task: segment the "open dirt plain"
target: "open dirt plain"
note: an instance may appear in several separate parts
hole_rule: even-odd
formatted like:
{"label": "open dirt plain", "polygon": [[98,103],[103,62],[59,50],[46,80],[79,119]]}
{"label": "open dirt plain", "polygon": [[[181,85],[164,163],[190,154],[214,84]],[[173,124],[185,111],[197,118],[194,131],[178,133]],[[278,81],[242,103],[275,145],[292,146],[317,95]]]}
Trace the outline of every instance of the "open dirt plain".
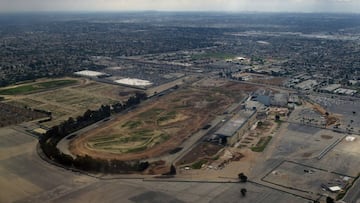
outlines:
{"label": "open dirt plain", "polygon": [[181,89],[161,97],[155,99],[158,101],[146,102],[135,110],[119,117],[111,121],[96,129],[82,135],[75,139],[71,144],[70,148],[73,154],[78,155],[82,155],[86,154],[100,158],[114,158],[123,160],[140,159],[144,159],[161,155],[174,149],[190,136],[215,118],[216,115],[221,115],[226,108],[243,97],[241,89],[235,92],[228,88],[229,86],[225,85],[221,87],[204,88],[202,87],[189,87]]}
{"label": "open dirt plain", "polygon": [[[296,203],[307,202],[307,201],[289,194],[251,183],[241,184],[236,183],[212,182],[188,182],[172,180],[151,179],[145,176],[139,177],[92,177],[59,168],[44,161],[39,157],[36,151],[37,140],[29,135],[22,133],[11,128],[0,128],[0,201],[5,203],[12,202],[22,203],[31,202],[62,202],[76,203],[89,202],[126,202],[138,203],[153,202],[161,203],[174,202],[220,202],[236,203],[240,201],[245,203],[262,202],[266,199],[270,199],[272,202],[285,203],[292,202]],[[241,197],[240,188],[247,188],[247,197]]]}
{"label": "open dirt plain", "polygon": [[[125,100],[139,90],[137,90],[120,86],[96,82],[88,79],[80,78],[64,78],[68,80],[74,80],[78,82],[70,85],[53,89],[42,89],[41,91],[27,94],[7,95],[6,98],[5,103],[19,107],[29,107],[33,109],[38,109],[48,111],[52,113],[52,120],[48,122],[42,123],[43,126],[48,128],[59,124],[70,117],[76,118],[77,116],[81,115],[88,109],[94,110],[99,108],[102,104],[110,104]],[[45,80],[42,82],[48,81],[52,81],[50,80]],[[32,83],[27,84],[31,85]]]}

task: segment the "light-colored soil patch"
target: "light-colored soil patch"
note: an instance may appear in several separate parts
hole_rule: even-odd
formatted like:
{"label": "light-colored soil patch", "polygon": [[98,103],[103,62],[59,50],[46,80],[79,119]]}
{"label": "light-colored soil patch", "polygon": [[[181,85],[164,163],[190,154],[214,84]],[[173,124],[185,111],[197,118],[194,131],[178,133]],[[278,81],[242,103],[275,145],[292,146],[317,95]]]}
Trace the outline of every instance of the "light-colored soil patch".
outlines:
{"label": "light-colored soil patch", "polygon": [[[187,170],[182,166],[178,171],[177,176],[183,178],[206,180],[217,180],[217,179],[221,180],[238,181],[238,173],[243,173],[247,175],[250,175],[257,162],[260,157],[258,153],[253,152],[249,149],[225,148],[223,154],[222,152],[219,158],[213,161],[204,164],[202,168],[197,170],[193,169]],[[242,155],[235,160],[231,160],[237,155]],[[220,163],[225,163],[222,167],[218,167]]]}
{"label": "light-colored soil patch", "polygon": [[0,174],[7,174],[7,176],[0,176],[0,185],[5,186],[0,191],[0,201],[3,202],[13,202],[31,194],[35,194],[40,192],[43,190],[42,189],[28,181],[26,179],[20,178],[15,174],[11,173],[11,171],[8,171],[0,167]]}

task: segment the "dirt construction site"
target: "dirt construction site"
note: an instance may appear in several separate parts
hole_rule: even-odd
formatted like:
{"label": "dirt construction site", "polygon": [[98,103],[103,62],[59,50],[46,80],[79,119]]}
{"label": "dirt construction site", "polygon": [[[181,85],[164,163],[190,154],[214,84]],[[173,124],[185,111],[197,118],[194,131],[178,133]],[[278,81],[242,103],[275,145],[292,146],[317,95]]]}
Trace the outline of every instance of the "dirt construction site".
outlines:
{"label": "dirt construction site", "polygon": [[217,116],[222,114],[230,105],[241,100],[245,96],[240,87],[231,83],[227,83],[216,87],[193,86],[183,87],[166,95],[154,98],[142,104],[134,110],[105,123],[97,128],[77,136],[70,144],[70,150],[73,155],[89,155],[97,158],[126,160],[145,159],[159,156],[170,152],[174,150],[182,143],[210,122]]}

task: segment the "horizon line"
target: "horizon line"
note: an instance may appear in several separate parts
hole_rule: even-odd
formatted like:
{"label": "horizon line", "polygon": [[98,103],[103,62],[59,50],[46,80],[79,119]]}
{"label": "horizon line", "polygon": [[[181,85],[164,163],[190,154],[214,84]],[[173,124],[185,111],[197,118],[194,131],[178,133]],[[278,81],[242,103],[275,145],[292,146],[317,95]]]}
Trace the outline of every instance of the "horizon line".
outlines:
{"label": "horizon line", "polygon": [[282,11],[258,11],[244,10],[240,11],[218,10],[70,10],[72,11],[66,10],[29,10],[27,11],[0,11],[0,14],[33,14],[66,13],[94,13],[214,13],[235,14],[239,14],[243,13],[250,14],[257,14],[261,13],[266,14],[319,14],[360,14],[360,12],[355,12],[349,11],[351,12],[337,11]]}

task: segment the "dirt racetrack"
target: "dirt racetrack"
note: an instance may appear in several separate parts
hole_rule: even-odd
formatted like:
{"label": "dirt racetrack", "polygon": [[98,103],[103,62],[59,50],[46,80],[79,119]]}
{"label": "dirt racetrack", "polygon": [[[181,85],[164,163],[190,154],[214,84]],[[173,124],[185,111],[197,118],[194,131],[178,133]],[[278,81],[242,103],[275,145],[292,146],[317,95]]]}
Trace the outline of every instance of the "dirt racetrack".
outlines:
{"label": "dirt racetrack", "polygon": [[183,88],[164,96],[143,103],[137,109],[120,116],[89,132],[83,134],[79,136],[70,143],[70,151],[75,155],[89,155],[96,158],[108,159],[131,160],[136,160],[159,156],[169,152],[179,146],[182,142],[209,122],[214,119],[215,115],[222,114],[227,107],[242,98],[243,92],[240,87],[236,92],[236,85],[229,89],[229,84],[222,87],[205,88],[203,87],[191,87]]}

